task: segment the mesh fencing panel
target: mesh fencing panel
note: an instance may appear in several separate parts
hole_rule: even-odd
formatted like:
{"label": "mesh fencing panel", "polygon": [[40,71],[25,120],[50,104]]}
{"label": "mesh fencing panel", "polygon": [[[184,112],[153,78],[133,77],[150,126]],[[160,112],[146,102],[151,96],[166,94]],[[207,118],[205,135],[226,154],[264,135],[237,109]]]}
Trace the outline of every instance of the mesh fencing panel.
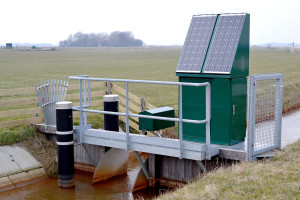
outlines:
{"label": "mesh fencing panel", "polygon": [[248,89],[248,94],[247,137],[247,142],[246,146],[248,154],[248,160],[252,160],[255,155],[269,151],[276,148],[279,148],[281,144],[281,130],[282,108],[282,98],[283,92],[282,88],[283,82],[283,74],[267,74],[265,75],[254,75],[249,77]]}
{"label": "mesh fencing panel", "polygon": [[256,105],[255,124],[254,147],[254,151],[260,150],[270,146],[276,145],[277,140],[276,129],[275,117],[276,101],[276,80],[258,80],[256,83]]}

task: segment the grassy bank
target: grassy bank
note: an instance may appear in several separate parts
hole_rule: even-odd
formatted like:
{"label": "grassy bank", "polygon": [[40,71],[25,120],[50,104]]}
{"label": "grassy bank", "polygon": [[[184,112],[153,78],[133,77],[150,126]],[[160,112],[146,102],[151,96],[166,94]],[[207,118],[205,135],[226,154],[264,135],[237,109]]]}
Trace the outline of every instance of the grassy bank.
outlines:
{"label": "grassy bank", "polygon": [[260,161],[248,163],[246,162],[239,163],[226,168],[222,167],[213,172],[201,177],[196,181],[177,190],[158,197],[157,200],[178,199],[247,199],[299,199],[300,195],[300,141],[288,146],[271,161]]}
{"label": "grassy bank", "polygon": [[45,136],[37,132],[36,128],[31,126],[23,126],[19,127],[13,127],[4,129],[0,129],[0,145],[9,145],[16,144],[25,147],[31,154],[33,156],[43,165],[47,175],[51,177],[56,177],[58,172],[58,167],[56,161],[57,149],[53,142],[46,139]]}

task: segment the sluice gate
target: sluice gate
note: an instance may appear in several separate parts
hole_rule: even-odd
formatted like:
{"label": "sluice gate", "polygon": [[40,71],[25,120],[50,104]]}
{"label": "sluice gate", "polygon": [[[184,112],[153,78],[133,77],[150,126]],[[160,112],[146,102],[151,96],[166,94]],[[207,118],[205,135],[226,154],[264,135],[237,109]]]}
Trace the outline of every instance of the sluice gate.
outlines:
{"label": "sluice gate", "polygon": [[[185,182],[194,178],[199,175],[200,171],[207,172],[208,165],[202,162],[217,157],[234,160],[255,160],[260,154],[280,147],[283,85],[283,74],[254,75],[249,77],[249,43],[250,15],[246,13],[232,14],[193,15],[175,74],[179,77],[179,82],[99,78],[92,78],[87,75],[70,76],[69,79],[79,81],[79,106],[73,106],[73,111],[79,112],[79,126],[74,127],[74,141],[82,146],[91,145],[102,147],[101,158],[91,159],[96,169],[94,173],[94,182],[106,180],[111,177],[125,173],[129,150],[134,153],[141,167],[136,179],[133,191],[154,185],[156,181],[169,180],[180,182]],[[168,107],[145,110],[139,113],[132,113],[129,100],[130,88],[134,84],[144,84],[167,85],[178,87],[178,117],[175,117],[175,109]],[[107,87],[113,82],[125,84],[125,109],[122,113],[117,109],[107,109],[101,110],[89,109],[91,105],[91,81],[98,81],[107,82]],[[115,125],[110,128],[100,129],[93,129],[87,122],[88,113],[104,114],[106,119],[114,120],[111,124],[117,124],[118,117],[125,118],[125,131],[119,130]],[[166,138],[161,136],[161,129],[171,127],[178,123],[178,135],[177,139]],[[140,134],[130,132],[130,122],[131,118],[138,119]],[[144,160],[140,157],[139,152],[143,152],[150,155]],[[144,133],[156,131],[154,135],[150,136]],[[106,120],[105,127],[110,127],[110,122]],[[113,100],[118,101],[116,95]]]}

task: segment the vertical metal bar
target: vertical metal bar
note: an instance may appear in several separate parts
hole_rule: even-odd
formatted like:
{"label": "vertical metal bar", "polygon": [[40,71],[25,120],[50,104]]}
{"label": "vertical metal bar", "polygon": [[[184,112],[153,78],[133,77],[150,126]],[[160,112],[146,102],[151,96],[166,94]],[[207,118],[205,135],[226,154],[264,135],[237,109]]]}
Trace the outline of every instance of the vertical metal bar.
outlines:
{"label": "vertical metal bar", "polygon": [[129,88],[128,81],[126,81],[126,147],[128,151],[129,149],[129,93],[128,95],[129,91],[128,92]]}
{"label": "vertical metal bar", "polygon": [[182,159],[182,146],[183,132],[182,134],[183,130],[182,117],[182,84],[180,84],[179,87],[179,158]]}
{"label": "vertical metal bar", "polygon": [[254,148],[255,127],[255,123],[256,107],[256,80],[254,76],[249,76],[249,82],[248,89],[249,87],[248,96],[248,109],[249,115],[248,113],[247,132],[247,161],[251,161],[253,160]]}
{"label": "vertical metal bar", "polygon": [[44,114],[43,115],[45,123],[46,124],[47,124],[46,113],[45,106],[44,108],[45,100],[45,94],[43,84],[43,83],[42,81],[40,85],[39,83],[39,91],[42,96],[41,98],[42,102],[41,100],[41,105],[40,105],[42,109]]}
{"label": "vertical metal bar", "polygon": [[48,99],[48,92],[47,85],[47,81],[45,80],[44,82],[43,89],[45,93],[45,102],[44,106],[46,115],[46,120],[47,118],[46,123],[47,121],[46,125],[49,125],[49,119],[48,104],[49,100]]}
{"label": "vertical metal bar", "polygon": [[56,124],[56,110],[55,106],[56,102],[56,81],[54,78],[53,83],[53,109],[55,110],[54,115],[54,124]]}
{"label": "vertical metal bar", "polygon": [[69,82],[66,82],[64,94],[63,100],[65,101],[67,91]]}
{"label": "vertical metal bar", "polygon": [[59,103],[61,101],[61,97],[62,85],[62,80],[60,80],[59,87],[58,101]]}
{"label": "vertical metal bar", "polygon": [[82,113],[83,115],[82,108],[82,81],[80,78],[79,84],[80,88],[79,86],[80,98],[79,97],[80,105],[80,117],[79,121],[80,127],[80,143],[84,142],[82,141],[83,139],[83,117]]}
{"label": "vertical metal bar", "polygon": [[[87,99],[86,90],[86,80],[84,80],[84,103],[85,107],[87,104],[87,100],[86,97]],[[84,112],[84,125],[87,125],[87,114],[88,113]]]}
{"label": "vertical metal bar", "polygon": [[44,111],[42,105],[42,99],[41,101],[42,97],[38,88],[40,87],[39,83],[36,85],[35,86],[36,92],[38,97],[39,105],[40,109],[41,108],[43,116],[44,118]]}
{"label": "vertical metal bar", "polygon": [[91,80],[88,80],[88,103],[91,107]]}
{"label": "vertical metal bar", "polygon": [[63,80],[61,80],[60,89],[60,101],[63,101],[62,95],[63,97],[63,91],[64,85],[63,84]]}
{"label": "vertical metal bar", "polygon": [[275,135],[276,133],[277,139],[276,143],[280,149],[281,147],[281,137],[282,115],[282,95],[283,79],[281,76],[280,78],[276,80],[276,92],[275,109],[275,114],[276,130]]}
{"label": "vertical metal bar", "polygon": [[211,112],[211,88],[210,84],[207,84],[205,90],[206,88],[206,159],[210,160],[211,158],[210,148],[211,142],[210,128]]}
{"label": "vertical metal bar", "polygon": [[59,102],[59,80],[57,80],[56,85],[56,91],[57,89],[56,94],[56,102]]}
{"label": "vertical metal bar", "polygon": [[63,81],[62,84],[61,97],[61,101],[64,101],[64,97],[62,96],[64,96],[65,84],[66,81]]}
{"label": "vertical metal bar", "polygon": [[51,125],[51,93],[50,80],[48,80],[47,89],[48,100],[47,101],[47,111],[49,115],[48,121],[49,119],[49,125]]}
{"label": "vertical metal bar", "polygon": [[51,121],[50,119],[51,123],[50,121],[51,124],[55,124],[54,120],[55,110],[53,102],[54,102],[53,99],[53,95],[54,97],[53,92],[53,79],[51,79],[50,82],[50,101],[51,99],[50,109]]}

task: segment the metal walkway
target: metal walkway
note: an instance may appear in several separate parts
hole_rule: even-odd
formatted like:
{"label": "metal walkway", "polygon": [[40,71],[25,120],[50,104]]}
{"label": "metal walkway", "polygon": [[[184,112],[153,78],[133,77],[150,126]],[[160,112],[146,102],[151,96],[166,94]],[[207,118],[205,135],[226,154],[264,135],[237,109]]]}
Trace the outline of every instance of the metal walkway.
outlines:
{"label": "metal walkway", "polygon": [[[269,74],[267,75],[258,75],[250,76],[250,82],[248,85],[249,92],[248,99],[248,118],[247,137],[245,142],[230,146],[215,145],[210,143],[211,92],[209,83],[193,83],[173,82],[151,81],[116,79],[94,78],[89,78],[89,76],[69,76],[70,79],[79,80],[80,86],[80,96],[79,100],[80,106],[72,109],[80,112],[79,127],[75,128],[75,138],[78,142],[90,144],[149,153],[194,160],[199,161],[211,159],[212,156],[218,155],[221,157],[236,160],[254,160],[258,154],[280,147],[281,128],[282,108],[282,88],[283,78],[282,74]],[[129,89],[129,83],[154,84],[172,85],[179,86],[179,118],[160,117],[135,114],[129,112],[129,101],[128,97]],[[126,113],[95,110],[87,109],[91,104],[90,86],[92,81],[99,81],[122,82],[126,84]],[[178,128],[179,130],[178,139],[174,139],[157,137],[129,133],[129,117],[134,117],[164,120],[178,122]],[[206,87],[205,100],[206,98],[206,118],[202,120],[197,120],[183,119],[182,114],[182,86],[199,87]],[[98,129],[92,129],[87,123],[87,112],[105,114],[124,116],[126,117],[126,132],[115,132]],[[182,125],[183,122],[187,123],[206,124],[206,143],[195,142],[183,140]],[[268,106],[264,106],[267,102]],[[276,121],[270,124],[271,121]]]}

